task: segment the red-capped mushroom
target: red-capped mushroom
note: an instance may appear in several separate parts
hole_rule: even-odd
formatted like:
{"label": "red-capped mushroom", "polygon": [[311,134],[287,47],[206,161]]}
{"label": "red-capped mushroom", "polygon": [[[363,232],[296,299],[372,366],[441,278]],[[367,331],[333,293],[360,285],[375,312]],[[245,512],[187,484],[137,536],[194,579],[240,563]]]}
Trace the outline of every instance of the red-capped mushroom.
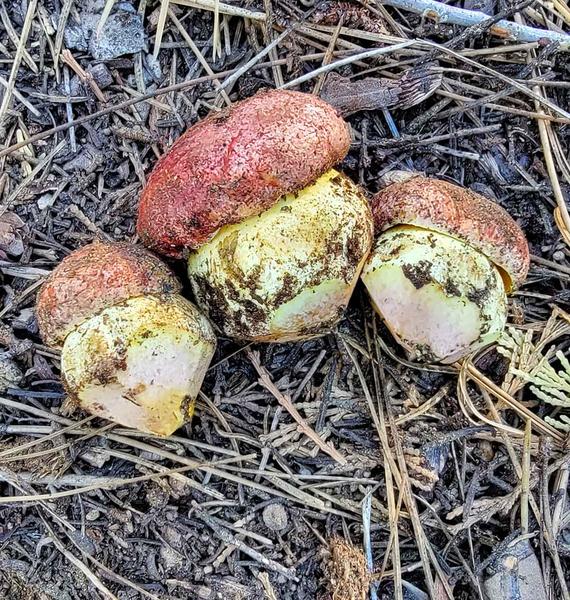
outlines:
{"label": "red-capped mushroom", "polygon": [[176,278],[160,260],[145,249],[128,244],[95,242],[74,252],[63,260],[50,275],[39,292],[37,303],[37,316],[41,335],[46,343],[61,350],[61,370],[63,383],[70,397],[86,410],[124,425],[160,435],[169,435],[189,418],[192,408],[215,349],[215,336],[209,322],[196,307],[179,295],[180,285]]}
{"label": "red-capped mushroom", "polygon": [[313,95],[287,91],[263,92],[201,122],[185,133],[159,162],[149,178],[140,203],[137,229],[144,244],[172,257],[188,256],[188,275],[198,303],[227,336],[253,340],[280,341],[299,339],[327,331],[338,321],[350,297],[372,243],[372,221],[368,203],[356,184],[331,168],[345,156],[350,144],[349,128],[332,107]]}
{"label": "red-capped mushroom", "polygon": [[396,338],[415,358],[450,363],[497,339],[505,327],[507,312],[506,295],[525,281],[529,266],[529,248],[523,232],[507,212],[494,202],[459,186],[440,180],[415,176],[389,185],[374,197],[372,205],[377,241],[362,273],[362,279],[367,288],[374,306]]}

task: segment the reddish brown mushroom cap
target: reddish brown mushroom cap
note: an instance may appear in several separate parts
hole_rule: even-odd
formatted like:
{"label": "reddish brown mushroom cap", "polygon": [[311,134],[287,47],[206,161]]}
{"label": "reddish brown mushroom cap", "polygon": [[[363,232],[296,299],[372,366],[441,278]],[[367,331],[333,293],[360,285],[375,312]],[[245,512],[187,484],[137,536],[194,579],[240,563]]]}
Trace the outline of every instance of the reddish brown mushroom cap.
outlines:
{"label": "reddish brown mushroom cap", "polygon": [[180,291],[180,284],[167,266],[158,258],[145,249],[126,243],[94,242],[75,251],[64,259],[54,270],[43,285],[38,295],[36,311],[40,332],[47,345],[60,346],[64,341],[68,333],[88,318],[108,307],[136,296],[176,292]]}
{"label": "reddish brown mushroom cap", "polygon": [[402,182],[392,184],[379,192],[372,200],[372,210],[377,233],[398,225],[410,225],[440,232],[464,241],[485,255],[507,275],[507,291],[517,287],[526,279],[529,267],[529,249],[524,233],[508,213],[497,204],[471,191],[445,181],[417,176]]}
{"label": "reddish brown mushroom cap", "polygon": [[282,196],[302,189],[345,157],[350,145],[350,137],[347,125],[331,106],[313,95],[288,91],[270,91],[260,93],[200,122],[188,130],[159,161],[149,178],[140,202],[137,229],[143,243],[162,254],[179,257],[185,248],[196,248],[210,239],[221,226],[237,222],[268,209]]}

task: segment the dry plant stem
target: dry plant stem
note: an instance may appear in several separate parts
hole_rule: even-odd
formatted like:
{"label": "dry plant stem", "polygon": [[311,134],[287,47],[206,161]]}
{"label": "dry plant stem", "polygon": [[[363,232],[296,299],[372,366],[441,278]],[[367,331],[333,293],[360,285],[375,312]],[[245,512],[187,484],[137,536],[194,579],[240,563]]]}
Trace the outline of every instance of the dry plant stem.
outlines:
{"label": "dry plant stem", "polygon": [[[14,28],[10,17],[6,9],[5,2],[0,5],[0,17],[8,38],[17,49],[20,44],[20,38]],[[38,68],[29,52],[24,47],[23,54],[23,60],[35,74],[38,74]],[[6,47],[2,44],[2,51],[5,56],[10,56],[10,53]]]}
{"label": "dry plant stem", "polygon": [[173,4],[176,4],[209,11],[214,12],[218,9],[219,13],[246,18],[251,20],[264,22],[267,18],[265,13],[257,11],[253,11],[214,0],[171,0]]}
{"label": "dry plant stem", "polygon": [[261,51],[239,68],[233,71],[229,77],[221,84],[221,89],[230,92],[236,81],[254,65],[258,63],[261,59],[271,52],[280,42],[292,32],[293,28],[288,28],[270,43],[264,47]]}
{"label": "dry plant stem", "polygon": [[394,575],[394,592],[395,596],[394,600],[403,600],[402,579],[402,572],[400,554],[399,533],[398,529],[400,504],[402,497],[400,494],[400,501],[396,506],[393,481],[389,463],[385,458],[384,463],[384,467],[386,486],[386,492],[388,503],[389,516],[390,536],[392,540],[391,551],[392,549],[392,564]]}
{"label": "dry plant stem", "polygon": [[[404,10],[423,15],[441,22],[445,22],[463,26],[470,26],[483,24],[489,20],[489,15],[478,11],[473,11],[451,6],[435,0],[382,0],[381,4],[395,7]],[[496,36],[522,42],[532,42],[546,39],[559,42],[567,48],[570,44],[570,36],[565,34],[552,31],[539,29],[505,20],[501,20],[490,27],[489,32]]]}
{"label": "dry plant stem", "polygon": [[[570,247],[570,216],[560,184],[555,166],[550,144],[549,131],[552,126],[550,122],[543,119],[537,119],[537,122],[547,171],[550,179],[553,193],[557,203],[557,206],[554,212],[555,221],[566,244]],[[536,112],[543,115],[543,111],[536,102]],[[540,93],[540,88],[535,87],[535,92]]]}
{"label": "dry plant stem", "polygon": [[548,440],[543,440],[541,452],[545,463],[541,471],[541,497],[542,503],[541,508],[542,520],[540,521],[543,531],[543,536],[547,546],[558,576],[564,599],[569,600],[570,596],[566,579],[561,563],[557,545],[557,540],[554,534],[552,523],[552,516],[550,506],[549,483],[549,475],[547,465],[547,461],[550,449]]}
{"label": "dry plant stem", "polygon": [[226,528],[222,526],[203,509],[195,500],[192,504],[197,516],[212,529],[219,538],[227,544],[232,545],[269,569],[279,573],[291,580],[298,581],[294,571],[286,568],[275,561],[264,556],[257,551],[251,548],[238,538],[229,532]]}
{"label": "dry plant stem", "polygon": [[266,596],[267,600],[278,600],[277,596],[270,581],[269,577],[267,572],[260,572],[257,576],[257,578],[261,583],[264,589],[264,592]]}
{"label": "dry plant stem", "polygon": [[226,105],[231,106],[231,101],[222,86],[217,76],[211,68],[208,62],[203,55],[174,13],[171,9],[168,9],[168,15],[189,47],[196,57],[208,75],[212,77],[213,84],[219,92]]}
{"label": "dry plant stem", "polygon": [[107,20],[111,13],[113,7],[115,3],[115,0],[106,0],[104,8],[97,24],[96,31],[96,35],[98,38],[101,34],[104,26]]}
{"label": "dry plant stem", "polygon": [[[20,102],[37,117],[41,116],[42,113],[39,111],[29,102],[24,97],[15,87],[12,91],[13,96]],[[9,88],[8,82],[4,78],[0,76],[0,84],[7,89]]]}
{"label": "dry plant stem", "polygon": [[[364,552],[369,573],[373,574],[374,566],[372,548],[371,535],[372,493],[370,490],[362,501],[363,542]],[[371,581],[369,590],[370,596],[370,600],[378,600],[376,590],[376,584]]]}
{"label": "dry plant stem", "polygon": [[570,466],[566,463],[557,473],[555,486],[554,497],[557,498],[552,517],[552,523],[553,533],[556,539],[561,529],[563,512],[565,510],[570,472]]}
{"label": "dry plant stem", "polygon": [[63,62],[70,66],[72,70],[76,73],[83,83],[89,85],[89,86],[99,101],[105,103],[107,99],[90,73],[89,73],[82,68],[68,49],[65,49],[61,54],[62,63]]}
{"label": "dry plant stem", "polygon": [[158,21],[155,36],[155,42],[153,52],[153,57],[156,59],[158,56],[161,48],[161,44],[165,26],[167,14],[169,9],[170,0],[161,0],[160,5],[160,9]]}
{"label": "dry plant stem", "polygon": [[[447,22],[464,26],[469,26],[482,24],[490,18],[487,14],[476,11],[472,11],[451,6],[432,0],[383,0],[380,4],[391,6],[430,17],[442,22]],[[534,42],[543,39],[557,41],[566,46],[570,45],[570,36],[552,31],[539,29],[517,24],[502,19],[490,28],[490,32],[496,36],[522,42]],[[221,13],[235,16],[239,16],[259,21],[265,21],[267,17],[265,13],[244,9],[213,0],[173,0],[173,3],[211,11],[219,10]]]}
{"label": "dry plant stem", "polygon": [[[400,438],[397,431],[394,415],[391,409],[388,399],[384,397],[385,384],[382,366],[380,347],[378,343],[379,336],[376,327],[376,318],[374,317],[372,323],[372,334],[374,342],[374,351],[368,323],[365,327],[365,332],[369,356],[376,358],[372,362],[374,377],[374,381],[377,398],[377,406],[373,408],[373,402],[369,403],[374,413],[378,410],[378,418],[384,430],[380,437],[382,441],[386,440],[386,445],[383,449],[385,458],[390,462],[394,462],[393,475],[398,477],[397,482],[403,501],[406,505],[416,538],[416,544],[421,560],[426,586],[431,597],[434,597],[434,579],[431,570],[427,547],[429,543],[422,526],[419,516],[418,508],[412,493],[410,480]],[[384,411],[386,409],[388,425],[390,429],[393,446],[396,456],[395,460],[387,438],[387,429]],[[355,365],[364,391],[366,388],[362,372],[357,362],[349,350],[349,353]],[[435,560],[434,567],[439,571],[439,564]],[[451,590],[447,588],[448,596],[452,598]],[[344,347],[348,350],[346,343]]]}
{"label": "dry plant stem", "polygon": [[[343,22],[342,17],[339,22],[332,35],[323,59],[321,66],[326,66],[331,62]],[[312,93],[319,96],[325,81],[325,73],[322,73],[318,78],[313,88]]]}
{"label": "dry plant stem", "polygon": [[528,508],[530,479],[531,457],[531,440],[532,424],[530,420],[526,420],[523,450],[521,490],[521,507],[520,511],[521,527],[521,531],[523,535],[528,534],[529,522],[529,512]]}
{"label": "dry plant stem", "polygon": [[54,65],[56,72],[57,79],[59,80],[59,67],[58,63],[63,43],[64,32],[71,9],[72,8],[73,0],[64,0],[61,9],[57,25],[57,30],[53,55]]}
{"label": "dry plant stem", "polygon": [[31,136],[27,139],[0,150],[0,159],[23,147],[49,137],[54,134],[64,131],[73,126],[77,126],[95,119],[102,116],[113,113],[140,102],[150,100],[160,95],[178,91],[196,86],[202,83],[210,82],[214,79],[228,76],[236,72],[235,68],[227,71],[218,73],[214,76],[205,76],[182,82],[161,88],[145,94],[124,101],[116,105],[108,106],[94,113],[86,115],[67,123],[52,128]]}
{"label": "dry plant stem", "polygon": [[453,57],[460,61],[472,66],[476,72],[481,71],[492,77],[500,80],[504,83],[531,98],[539,102],[543,107],[547,107],[555,113],[567,119],[570,119],[570,113],[555,104],[533,90],[513,79],[483,64],[468,58],[460,53],[439,44],[426,40],[422,40],[420,44],[429,46]]}
{"label": "dry plant stem", "polygon": [[[417,505],[412,493],[411,485],[400,437],[397,430],[394,417],[388,401],[384,398],[386,412],[397,461],[401,476],[401,484],[400,489],[409,512],[412,525],[416,538],[416,545],[421,558],[426,586],[430,597],[435,597],[434,585],[435,584],[430,565],[430,559],[428,549],[429,544],[421,523]],[[378,352],[377,354],[378,364],[380,364],[380,357]],[[452,599],[453,595],[449,593],[449,598]],[[437,560],[433,565],[437,567]]]}
{"label": "dry plant stem", "polygon": [[8,85],[4,92],[4,96],[0,105],[0,127],[2,126],[6,110],[8,109],[11,101],[12,93],[16,80],[28,37],[31,27],[37,4],[37,0],[31,0],[28,7],[20,39],[13,62],[12,67],[8,81]]}
{"label": "dry plant stem", "polygon": [[191,466],[185,466],[174,469],[169,469],[163,472],[123,479],[117,478],[110,478],[108,482],[99,481],[95,484],[64,491],[42,494],[38,494],[19,496],[10,496],[0,497],[0,505],[45,501],[52,501],[56,499],[71,496],[78,495],[92,491],[96,489],[112,489],[140,482],[154,480],[169,476],[171,474],[182,473],[195,469]]}
{"label": "dry plant stem", "polygon": [[[113,433],[106,433],[103,437],[126,446],[154,454],[158,454],[163,458],[221,478],[256,489],[267,494],[301,502],[320,511],[325,511],[342,516],[352,516],[348,513],[327,507],[323,501],[310,495],[290,484],[268,473],[263,474],[264,478],[271,483],[273,487],[259,484],[225,470],[219,469],[210,464],[197,461],[184,456],[180,456],[173,452],[163,450],[155,445],[139,441],[130,437]],[[35,407],[0,397],[0,405],[21,411],[65,425],[73,425],[74,421]]]}
{"label": "dry plant stem", "polygon": [[300,431],[308,437],[324,452],[336,460],[339,464],[344,465],[347,463],[346,459],[330,444],[322,440],[320,436],[307,424],[294,405],[288,396],[279,391],[271,379],[270,374],[261,364],[258,353],[248,349],[247,353],[249,358],[257,372],[260,378],[259,382],[264,387],[272,394],[283,408],[289,413],[299,426]]}
{"label": "dry plant stem", "polygon": [[42,513],[40,511],[40,515],[50,537],[59,552],[91,582],[103,595],[107,600],[119,600],[99,579],[86,565],[65,548],[65,547]]}
{"label": "dry plant stem", "polygon": [[[465,361],[462,364],[456,363],[458,369],[465,377],[466,373],[478,383],[489,391],[493,395],[503,401],[512,409],[525,419],[530,419],[537,430],[552,437],[560,445],[564,444],[565,437],[561,433],[538,417],[528,409],[522,405],[480,372],[472,363]],[[521,431],[512,430],[519,435],[523,435]],[[497,425],[491,422],[488,424]]]}
{"label": "dry plant stem", "polygon": [[362,52],[336,61],[320,67],[304,75],[285,83],[281,89],[288,89],[297,86],[322,74],[333,70],[341,66],[354,63],[356,61],[375,57],[409,47],[417,43],[414,39],[404,42],[388,46],[384,48],[378,48]]}
{"label": "dry plant stem", "polygon": [[[350,357],[358,376],[374,423],[385,459],[389,461],[392,474],[398,487],[401,487],[401,476],[398,467],[391,451],[383,412],[375,403],[359,363],[356,359],[351,348],[342,336],[341,338],[344,348]],[[375,384],[376,382],[376,369],[375,371]]]}

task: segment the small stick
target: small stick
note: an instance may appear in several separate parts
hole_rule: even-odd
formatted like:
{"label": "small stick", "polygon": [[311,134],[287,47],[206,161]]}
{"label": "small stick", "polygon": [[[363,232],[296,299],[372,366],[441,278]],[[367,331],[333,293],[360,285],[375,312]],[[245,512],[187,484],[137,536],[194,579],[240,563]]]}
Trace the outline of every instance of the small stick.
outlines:
{"label": "small stick", "polygon": [[1,125],[5,114],[10,104],[12,96],[12,92],[14,88],[22,59],[24,55],[25,48],[35,12],[37,4],[37,0],[31,0],[26,15],[19,42],[13,62],[8,82],[0,108],[0,125]]}
{"label": "small stick", "polygon": [[[447,5],[435,0],[382,0],[381,4],[390,6],[426,16],[443,23],[450,23],[463,26],[470,26],[483,24],[489,19],[489,15],[478,11],[473,11]],[[543,39],[559,42],[567,48],[570,46],[570,35],[547,30],[539,29],[505,20],[501,20],[490,27],[489,31],[495,36],[522,42],[534,42]]]}
{"label": "small stick", "polygon": [[308,437],[322,450],[337,461],[340,465],[345,465],[347,461],[332,445],[324,441],[306,422],[293,404],[289,396],[282,393],[275,385],[271,379],[269,372],[261,365],[258,353],[248,350],[247,353],[249,358],[257,372],[260,378],[259,382],[274,396],[282,407],[285,408],[298,424],[301,431]]}
{"label": "small stick", "polygon": [[194,42],[170,7],[167,12],[167,13],[170,18],[187,44],[209,76],[213,77],[213,83],[221,95],[225,103],[229,106],[231,105],[231,101],[219,80],[200,50]]}
{"label": "small stick", "polygon": [[208,10],[213,12],[218,9],[219,13],[246,18],[255,21],[265,21],[267,17],[264,12],[257,11],[253,11],[243,8],[214,0],[172,0],[173,4],[181,5],[203,10]]}
{"label": "small stick", "polygon": [[[19,100],[25,107],[37,117],[41,116],[41,113],[29,102],[23,96],[15,87],[12,91],[13,96]],[[4,78],[0,76],[0,84],[4,86],[8,90],[9,84]]]}
{"label": "small stick", "polygon": [[77,75],[81,81],[89,86],[99,101],[104,103],[107,101],[106,97],[91,74],[82,68],[68,49],[62,50],[61,56],[62,62],[66,63]]}
{"label": "small stick", "polygon": [[520,512],[521,524],[521,529],[522,535],[528,534],[529,518],[529,501],[530,479],[531,455],[531,444],[532,424],[530,420],[526,420],[523,450],[522,463],[521,496],[520,500],[521,506]]}
{"label": "small stick", "polygon": [[277,572],[291,580],[298,581],[294,571],[269,558],[268,558],[246,544],[227,530],[224,526],[220,525],[205,509],[200,506],[197,502],[193,501],[193,507],[196,512],[196,516],[212,529],[219,538],[227,544],[234,546],[239,550],[272,571]]}
{"label": "small stick", "polygon": [[[63,67],[63,77],[64,81],[65,91],[68,97],[70,97],[71,93],[69,71],[68,67]],[[72,125],[69,129],[70,148],[73,153],[77,152],[76,138],[75,133],[75,129]],[[73,123],[73,110],[71,102],[67,101],[65,107],[66,105],[66,114],[68,123]]]}

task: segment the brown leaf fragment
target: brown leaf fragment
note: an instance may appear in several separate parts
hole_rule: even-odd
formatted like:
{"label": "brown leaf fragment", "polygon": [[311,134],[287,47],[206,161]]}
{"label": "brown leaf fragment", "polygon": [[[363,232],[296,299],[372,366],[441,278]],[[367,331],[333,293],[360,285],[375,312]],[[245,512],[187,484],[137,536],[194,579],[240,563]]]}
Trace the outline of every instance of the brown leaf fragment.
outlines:
{"label": "brown leaf fragment", "polygon": [[25,224],[17,214],[10,212],[5,212],[0,218],[0,251],[13,256],[20,256],[24,250],[23,236],[25,228]]}
{"label": "brown leaf fragment", "polygon": [[442,76],[441,72],[433,63],[412,68],[404,72],[399,79],[395,80],[384,78],[370,77],[353,81],[336,73],[330,73],[326,80],[321,93],[321,98],[336,108],[343,117],[365,110],[377,110],[391,108],[407,109],[421,102],[431,95],[441,84]]}

